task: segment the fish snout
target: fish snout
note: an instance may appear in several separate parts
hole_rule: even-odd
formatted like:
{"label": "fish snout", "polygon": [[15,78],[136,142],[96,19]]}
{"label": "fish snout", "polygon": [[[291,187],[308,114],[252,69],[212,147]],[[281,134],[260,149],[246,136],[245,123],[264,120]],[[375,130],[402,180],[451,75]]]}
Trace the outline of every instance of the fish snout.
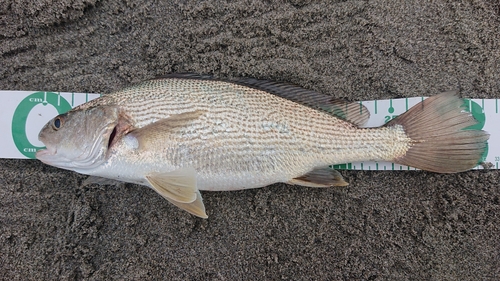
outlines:
{"label": "fish snout", "polygon": [[52,157],[56,155],[57,151],[58,150],[54,149],[46,148],[47,149],[42,149],[37,151],[35,155],[37,159],[43,162],[45,162],[48,160]]}

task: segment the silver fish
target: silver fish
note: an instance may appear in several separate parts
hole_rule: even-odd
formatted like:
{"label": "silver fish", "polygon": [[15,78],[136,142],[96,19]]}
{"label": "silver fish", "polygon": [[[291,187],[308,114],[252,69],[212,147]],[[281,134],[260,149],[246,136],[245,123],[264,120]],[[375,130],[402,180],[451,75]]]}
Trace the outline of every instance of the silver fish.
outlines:
{"label": "silver fish", "polygon": [[465,111],[463,101],[453,92],[443,93],[429,98],[380,128],[361,128],[369,116],[368,110],[358,103],[350,103],[334,100],[329,96],[288,84],[252,79],[220,80],[189,74],[174,74],[162,78],[146,81],[88,102],[54,118],[44,126],[38,137],[47,147],[37,152],[36,157],[44,163],[84,174],[148,186],[175,205],[199,217],[207,217],[199,190],[222,191],[263,187],[278,182],[311,187],[343,186],[348,185],[338,172],[327,167],[333,164],[370,160],[390,161],[434,172],[451,173],[468,170],[476,165],[484,152],[489,135],[485,131],[465,129],[477,123],[470,113]]}

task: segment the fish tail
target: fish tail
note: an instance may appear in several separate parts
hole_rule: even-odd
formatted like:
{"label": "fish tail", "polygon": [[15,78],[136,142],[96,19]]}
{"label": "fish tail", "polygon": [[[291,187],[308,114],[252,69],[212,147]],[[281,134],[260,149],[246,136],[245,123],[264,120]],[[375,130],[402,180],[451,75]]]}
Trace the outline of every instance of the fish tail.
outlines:
{"label": "fish tail", "polygon": [[456,92],[446,92],[426,99],[384,126],[388,127],[401,125],[410,140],[410,146],[405,155],[395,158],[393,162],[429,171],[441,173],[454,173],[468,170],[476,166],[480,161],[487,147],[488,135],[485,131],[469,128],[479,122],[467,111],[463,100],[458,97]]}

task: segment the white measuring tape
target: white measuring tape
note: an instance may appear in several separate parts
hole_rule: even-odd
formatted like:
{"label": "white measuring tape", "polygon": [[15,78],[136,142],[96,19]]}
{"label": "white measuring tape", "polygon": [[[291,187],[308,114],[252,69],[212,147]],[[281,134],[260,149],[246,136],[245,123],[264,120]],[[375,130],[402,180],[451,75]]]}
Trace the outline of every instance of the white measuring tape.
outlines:
{"label": "white measuring tape", "polygon": [[[38,139],[38,134],[42,127],[51,119],[57,115],[65,112],[76,106],[101,96],[100,94],[48,92],[10,91],[0,91],[0,132],[0,158],[34,159],[36,151],[43,148],[43,144]],[[500,131],[499,126],[500,122],[499,103],[498,99],[467,99],[468,109],[479,122],[475,128],[487,131],[490,135],[488,148],[483,158],[484,162],[492,164],[491,169],[500,169]],[[414,105],[422,101],[423,97],[367,101],[360,102],[370,111],[370,118],[365,127],[378,127],[405,112]],[[334,169],[367,170],[414,170],[414,168],[388,162],[371,162],[367,161],[334,165]],[[476,169],[483,168],[479,165]]]}

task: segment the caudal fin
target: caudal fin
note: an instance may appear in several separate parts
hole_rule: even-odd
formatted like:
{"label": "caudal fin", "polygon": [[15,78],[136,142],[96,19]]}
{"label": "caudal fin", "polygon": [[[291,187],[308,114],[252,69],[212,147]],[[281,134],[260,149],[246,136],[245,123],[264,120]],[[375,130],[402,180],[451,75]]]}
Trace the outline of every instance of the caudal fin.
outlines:
{"label": "caudal fin", "polygon": [[398,125],[402,126],[408,137],[412,140],[411,146],[404,156],[392,160],[397,163],[429,171],[441,173],[452,173],[464,171],[475,167],[480,160],[487,146],[488,135],[485,131],[465,129],[478,123],[475,118],[465,110],[464,101],[458,97],[456,92],[446,92],[426,99],[413,107],[405,113],[385,125],[389,127]]}

